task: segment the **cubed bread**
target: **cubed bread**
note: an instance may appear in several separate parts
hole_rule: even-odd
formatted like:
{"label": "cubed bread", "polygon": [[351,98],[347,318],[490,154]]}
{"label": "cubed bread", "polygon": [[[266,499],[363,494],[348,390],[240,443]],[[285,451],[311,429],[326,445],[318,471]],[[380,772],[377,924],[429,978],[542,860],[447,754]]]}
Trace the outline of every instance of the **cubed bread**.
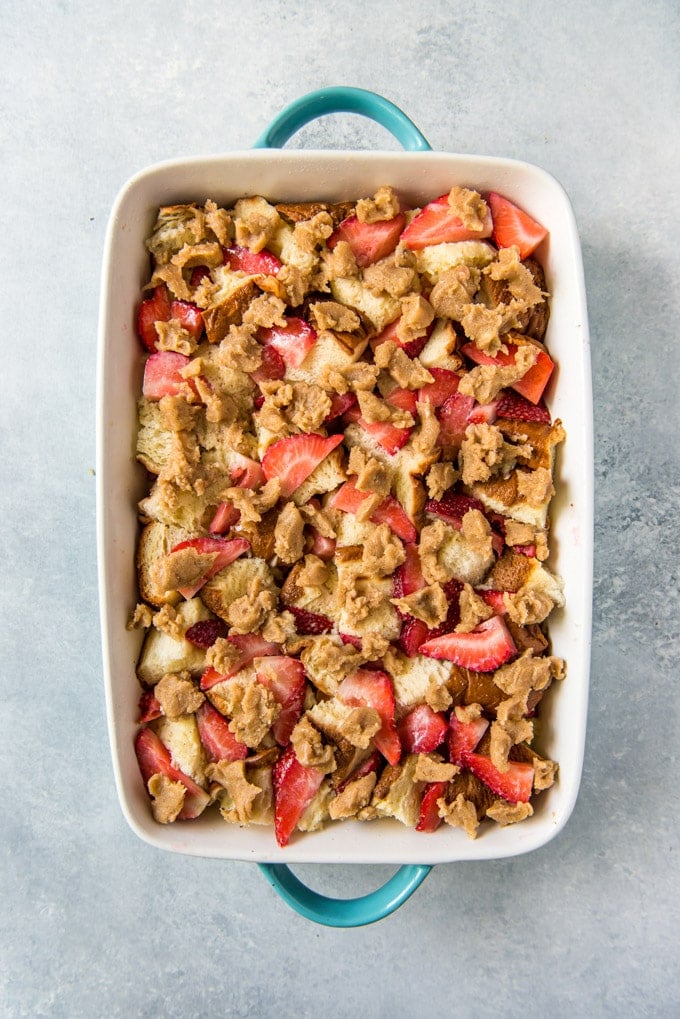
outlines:
{"label": "cubed bread", "polygon": [[[200,676],[205,667],[205,650],[197,647],[185,639],[177,639],[158,629],[152,627],[146,633],[137,667],[137,676],[145,686],[154,686],[165,674],[186,671],[195,677]],[[180,624],[185,629],[197,622],[212,618],[212,614],[199,597],[181,603],[176,609]]]}

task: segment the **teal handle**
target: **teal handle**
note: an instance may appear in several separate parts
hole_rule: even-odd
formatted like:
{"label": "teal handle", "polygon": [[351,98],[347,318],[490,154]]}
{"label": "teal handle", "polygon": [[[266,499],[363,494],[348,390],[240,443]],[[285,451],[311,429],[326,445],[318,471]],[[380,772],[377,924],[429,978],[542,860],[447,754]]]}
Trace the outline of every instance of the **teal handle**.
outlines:
{"label": "teal handle", "polygon": [[366,895],[352,899],[334,899],[315,892],[303,884],[285,864],[262,864],[258,866],[272,887],[293,909],[306,918],[322,925],[339,928],[350,928],[368,925],[389,915],[401,906],[417,889],[432,869],[427,865],[403,865],[382,887]]}
{"label": "teal handle", "polygon": [[301,97],[282,110],[254,144],[254,148],[280,148],[301,128],[311,121],[323,115],[340,112],[354,113],[372,119],[391,132],[405,149],[411,151],[430,151],[431,147],[425,137],[400,108],[385,98],[373,92],[353,87],[338,86],[313,91]]}
{"label": "teal handle", "polygon": [[[293,909],[306,918],[322,925],[339,928],[359,927],[378,921],[398,909],[416,890],[432,869],[426,865],[403,866],[384,885],[372,893],[353,899],[335,899],[321,895],[305,886],[285,864],[262,864],[260,869],[271,886]],[[385,128],[409,151],[430,151],[431,146],[413,122],[394,104],[380,95],[363,89],[341,86],[318,90],[304,95],[285,108],[271,123],[254,144],[254,148],[281,148],[300,128],[320,116],[340,112],[356,113],[375,121]]]}

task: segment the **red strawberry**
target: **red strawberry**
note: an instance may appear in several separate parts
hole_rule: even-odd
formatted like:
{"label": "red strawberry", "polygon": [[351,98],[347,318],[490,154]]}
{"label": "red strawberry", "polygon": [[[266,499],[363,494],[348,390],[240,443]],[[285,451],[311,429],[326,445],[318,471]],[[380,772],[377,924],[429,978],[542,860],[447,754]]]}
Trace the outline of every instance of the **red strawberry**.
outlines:
{"label": "red strawberry", "polygon": [[155,327],[155,321],[167,321],[170,317],[170,298],[166,287],[162,284],[154,289],[151,297],[142,301],[138,311],[137,326],[138,334],[147,350],[151,352],[155,351],[158,338],[158,334]]}
{"label": "red strawberry", "polygon": [[497,417],[512,420],[550,424],[551,420],[551,415],[544,403],[534,404],[518,393],[510,390],[502,390],[499,395],[496,407]]}
{"label": "red strawberry", "polygon": [[250,275],[277,275],[281,267],[281,263],[275,255],[266,249],[256,253],[245,247],[235,245],[223,249],[224,257],[224,264],[229,266],[232,271],[241,271]]}
{"label": "red strawberry", "polygon": [[135,740],[135,751],[143,780],[146,786],[154,774],[162,774],[174,782],[180,782],[187,790],[183,807],[178,817],[183,820],[197,818],[210,802],[210,796],[188,776],[175,767],[168,750],[154,731],[148,728],[143,728],[138,733]]}
{"label": "red strawberry", "polygon": [[212,761],[218,761],[225,760],[229,762],[244,760],[248,755],[248,747],[237,740],[230,728],[227,719],[208,702],[204,701],[196,712],[196,719],[201,741],[209,756]]}
{"label": "red strawberry", "polygon": [[286,846],[301,816],[316,794],[324,778],[323,772],[317,768],[303,766],[297,758],[291,744],[274,765],[272,775],[273,779],[275,803],[275,833],[278,844],[282,847]]}
{"label": "red strawberry", "polygon": [[502,615],[507,612],[507,608],[505,604],[504,597],[505,592],[498,590],[484,590],[477,592],[483,599],[494,611],[495,615]]}
{"label": "red strawberry", "polygon": [[434,381],[421,387],[417,392],[417,401],[422,402],[428,400],[434,409],[441,407],[451,395],[457,392],[460,379],[460,375],[452,371],[435,367],[427,369],[433,377]]}
{"label": "red strawberry", "polygon": [[427,626],[423,621],[411,616],[407,616],[404,620],[399,639],[399,644],[404,653],[409,657],[414,657],[419,654],[420,647],[428,641],[430,632]]}
{"label": "red strawberry", "polygon": [[301,716],[305,694],[305,679],[304,666],[299,660],[286,656],[271,656],[255,661],[257,679],[270,690],[282,709],[273,726],[273,734],[279,746],[287,746],[293,729]]}
{"label": "red strawberry", "polygon": [[207,266],[196,266],[191,271],[189,281],[190,287],[194,290],[199,287],[202,282],[205,278],[210,276],[210,271]]}
{"label": "red strawberry", "polygon": [[394,598],[400,598],[405,597],[421,589],[426,586],[422,572],[420,558],[416,544],[407,544],[405,548],[406,558],[403,564],[397,568],[394,574]]}
{"label": "red strawberry", "polygon": [[336,540],[322,535],[315,528],[310,528],[310,535],[312,540],[311,544],[307,550],[310,554],[313,554],[325,561],[332,559],[335,553],[336,545]]}
{"label": "red strawberry", "polygon": [[275,348],[271,345],[262,347],[262,363],[256,370],[250,373],[251,378],[259,385],[263,382],[270,381],[279,380],[284,378],[286,369],[284,360]]}
{"label": "red strawberry", "polygon": [[426,704],[421,704],[416,707],[399,722],[397,729],[404,750],[409,753],[428,753],[437,749],[447,735],[448,727],[444,714],[435,712]]}
{"label": "red strawberry", "polygon": [[231,526],[240,520],[240,511],[235,508],[232,503],[226,501],[219,504],[211,522],[209,526],[209,530],[211,534],[223,534],[227,532]]}
{"label": "red strawberry", "polygon": [[365,760],[341,783],[337,787],[336,792],[339,794],[351,783],[379,769],[383,763],[383,756],[377,751],[375,751]]}
{"label": "red strawberry", "polygon": [[288,498],[307,478],[329,453],[343,441],[343,435],[335,435],[325,438],[314,433],[293,435],[279,440],[268,447],[261,462],[267,480],[277,476],[281,483],[281,498]]}
{"label": "red strawberry", "polygon": [[418,822],[416,826],[416,830],[422,832],[433,832],[438,828],[441,823],[441,819],[439,815],[437,801],[445,795],[447,786],[447,782],[434,782],[428,784],[424,792],[422,797]]}
{"label": "red strawberry", "polygon": [[185,637],[189,642],[198,647],[205,649],[210,648],[218,638],[227,636],[227,626],[225,622],[218,618],[201,620],[188,627],[185,633]]}
{"label": "red strawberry", "polygon": [[488,757],[475,753],[468,753],[465,757],[465,765],[474,775],[488,786],[495,794],[512,803],[523,802],[528,802],[532,794],[534,774],[534,768],[530,763],[510,761],[507,772],[500,772]]}
{"label": "red strawberry", "polygon": [[406,220],[404,214],[400,214],[389,220],[378,221],[373,223],[363,223],[355,215],[343,220],[328,240],[328,246],[332,251],[340,240],[346,241],[350,246],[359,267],[364,268],[389,255],[396,248]]}
{"label": "red strawberry", "polygon": [[342,633],[338,633],[341,639],[343,644],[352,646],[359,650],[363,648],[361,637],[354,635]]}
{"label": "red strawberry", "polygon": [[405,351],[410,358],[416,357],[421,353],[427,342],[435,326],[434,320],[427,328],[425,335],[404,343],[398,336],[397,332],[401,319],[401,315],[397,319],[387,325],[381,333],[371,339],[370,344],[371,348],[374,352],[385,341],[390,340]]}
{"label": "red strawberry", "polygon": [[143,395],[149,400],[159,400],[165,396],[176,396],[188,385],[180,373],[189,363],[189,357],[173,351],[157,351],[148,358],[145,365],[142,389]]}
{"label": "red strawberry", "polygon": [[517,545],[513,547],[513,551],[520,554],[524,555],[529,558],[534,558],[536,555],[536,544],[529,544],[527,545]]}
{"label": "red strawberry", "polygon": [[338,697],[345,703],[355,705],[364,705],[374,708],[380,716],[382,725],[375,737],[376,746],[391,765],[397,765],[401,756],[401,746],[395,725],[395,701],[392,681],[388,674],[379,670],[360,669],[343,680],[338,691]]}
{"label": "red strawberry", "polygon": [[493,424],[497,416],[497,400],[487,404],[475,404],[468,418],[468,424],[479,424],[484,423],[489,424]]}
{"label": "red strawberry", "polygon": [[412,428],[399,428],[389,422],[368,422],[362,418],[358,407],[352,407],[346,413],[344,417],[348,423],[356,422],[377,442],[391,455],[395,453],[406,444],[411,433]]}
{"label": "red strawberry", "polygon": [[451,456],[459,451],[462,444],[469,421],[470,415],[475,405],[474,397],[464,395],[459,392],[455,392],[446,400],[439,410],[438,415],[440,426],[439,436],[437,440],[439,445]]}
{"label": "red strawberry", "polygon": [[230,461],[229,474],[232,481],[237,487],[251,489],[255,489],[260,487],[264,484],[266,479],[260,463],[256,460],[236,452],[232,452]]}
{"label": "red strawberry", "polygon": [[[386,496],[369,518],[373,524],[387,524],[393,532],[405,542],[415,542],[417,535],[416,529],[398,501],[393,496]],[[331,497],[329,501],[330,508],[342,510],[346,512],[356,513],[365,500],[370,497],[370,493],[358,491],[353,480],[349,478]]]}
{"label": "red strawberry", "polygon": [[425,507],[426,513],[436,516],[460,530],[463,518],[468,511],[474,509],[483,511],[483,505],[479,500],[453,492],[446,492],[441,500],[427,500]]}
{"label": "red strawberry", "polygon": [[544,227],[507,199],[496,193],[491,192],[488,199],[493,219],[493,239],[499,248],[505,248],[515,246],[519,248],[519,257],[523,260],[529,256],[549,233]]}
{"label": "red strawberry", "polygon": [[291,612],[295,619],[296,627],[298,633],[309,635],[319,635],[328,632],[333,629],[333,624],[332,620],[321,614],[313,613],[306,610],[290,605],[286,605],[287,610]]}
{"label": "red strawberry", "polygon": [[191,334],[196,340],[200,337],[203,331],[204,323],[201,311],[196,304],[184,301],[173,300],[170,305],[170,311],[169,318],[178,320],[183,328]]}
{"label": "red strawberry", "polygon": [[258,332],[258,338],[263,344],[274,348],[288,367],[296,368],[301,365],[316,342],[318,335],[316,331],[306,320],[296,317],[291,317],[286,320],[286,327],[276,326],[267,329],[261,328]]}
{"label": "red strawberry", "polygon": [[139,704],[139,714],[138,723],[143,724],[161,717],[162,713],[160,704],[152,691],[146,690],[141,693]]}
{"label": "red strawberry", "polygon": [[490,722],[482,716],[469,722],[461,722],[453,710],[450,719],[449,747],[450,761],[455,764],[464,765],[468,755],[474,751],[488,728]]}
{"label": "red strawberry", "polygon": [[426,642],[420,649],[420,653],[430,657],[449,660],[462,667],[479,672],[487,672],[495,669],[510,659],[517,653],[517,649],[505,624],[500,616],[494,616],[467,633],[450,633]]}
{"label": "red strawberry", "polygon": [[250,549],[250,544],[246,539],[238,538],[229,541],[220,538],[200,537],[184,541],[173,547],[171,554],[187,548],[192,548],[201,554],[216,554],[212,564],[196,584],[179,589],[184,598],[191,599],[204,585],[210,579],[245,552]]}
{"label": "red strawberry", "polygon": [[411,221],[402,234],[402,242],[412,250],[419,250],[428,246],[443,243],[482,239],[491,236],[493,226],[490,212],[488,209],[481,229],[473,230],[465,226],[450,205],[446,194],[427,204]]}
{"label": "red strawberry", "polygon": [[222,674],[210,667],[205,670],[200,682],[200,688],[204,691],[208,690],[213,686],[232,677],[257,658],[281,654],[281,648],[279,644],[265,641],[262,637],[256,634],[246,634],[242,635],[234,634],[226,638],[229,643],[234,645],[239,652],[239,656],[229,670]]}
{"label": "red strawberry", "polygon": [[331,403],[331,409],[329,414],[325,420],[325,423],[332,422],[344,414],[357,403],[357,397],[354,393],[338,394],[333,393],[330,397]]}
{"label": "red strawberry", "polygon": [[386,398],[386,402],[398,408],[409,412],[415,417],[417,410],[417,397],[415,391],[397,387],[389,393]]}
{"label": "red strawberry", "polygon": [[[518,382],[512,384],[511,388],[522,395],[533,404],[538,404],[554,368],[554,363],[544,350],[537,348],[538,352],[535,363]],[[511,343],[507,344],[507,353],[499,352],[493,357],[479,350],[474,343],[468,343],[461,348],[463,353],[477,364],[484,365],[501,365],[505,366],[514,364],[517,347]]]}

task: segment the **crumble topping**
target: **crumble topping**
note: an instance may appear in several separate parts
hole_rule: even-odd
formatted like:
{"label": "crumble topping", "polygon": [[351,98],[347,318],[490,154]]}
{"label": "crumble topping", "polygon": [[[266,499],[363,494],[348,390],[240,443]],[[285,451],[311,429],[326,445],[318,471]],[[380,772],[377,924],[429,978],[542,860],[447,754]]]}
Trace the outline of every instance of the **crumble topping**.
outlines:
{"label": "crumble topping", "polygon": [[263,198],[256,196],[249,198],[244,198],[237,201],[234,210],[235,215],[234,222],[236,241],[238,245],[245,247],[257,254],[272,241],[281,222],[279,215],[276,210]]}
{"label": "crumble topping", "polygon": [[369,804],[377,781],[377,777],[374,771],[349,783],[329,802],[329,815],[334,820],[338,820],[353,817]]}
{"label": "crumble topping", "polygon": [[533,737],[533,724],[530,720],[524,719],[513,720],[508,718],[505,721],[493,721],[490,728],[490,759],[499,772],[504,773],[509,769],[508,756],[513,746],[523,742],[530,743]]}
{"label": "crumble topping", "polygon": [[401,315],[396,328],[396,334],[400,341],[405,344],[426,335],[427,329],[434,317],[434,311],[429,302],[419,294],[411,293],[401,299]]}
{"label": "crumble topping", "polygon": [[219,208],[213,200],[208,199],[205,204],[205,222],[207,226],[215,235],[220,245],[228,246],[230,239],[230,234],[231,218],[225,209]]}
{"label": "crumble topping", "polygon": [[330,773],[337,769],[333,747],[329,744],[324,744],[320,733],[312,724],[307,716],[303,716],[293,729],[291,736],[291,742],[295,750],[296,757],[300,763],[306,766],[319,768],[325,773]]}
{"label": "crumble topping", "polygon": [[452,212],[461,220],[462,225],[468,229],[480,231],[484,228],[484,222],[488,212],[488,205],[477,191],[458,186],[454,186],[448,194],[448,203]]}
{"label": "crumble topping", "polygon": [[510,803],[504,800],[499,800],[486,810],[486,816],[491,818],[502,826],[520,822],[533,815],[533,808],[530,802],[526,802]]}
{"label": "crumble topping", "polygon": [[515,465],[518,457],[528,451],[528,447],[519,447],[506,443],[503,434],[496,425],[482,423],[468,425],[465,432],[465,437],[461,445],[460,458],[462,469],[462,481],[467,485],[487,481],[499,474],[507,476]]}
{"label": "crumble topping", "polygon": [[268,587],[264,586],[260,578],[256,575],[250,583],[246,594],[232,602],[228,607],[226,613],[226,620],[230,625],[233,633],[240,634],[255,633],[263,627],[270,613],[276,606],[276,596]]}
{"label": "crumble topping", "polygon": [[460,792],[450,804],[443,797],[437,800],[439,815],[445,823],[453,827],[462,828],[470,838],[477,838],[479,823],[476,806],[473,801],[465,798]]}
{"label": "crumble topping", "polygon": [[355,475],[354,482],[355,486],[359,491],[372,493],[383,497],[389,495],[392,479],[391,472],[385,463],[367,455],[360,447],[356,446],[350,450],[347,470],[350,476]]}
{"label": "crumble topping", "polygon": [[342,332],[353,332],[359,328],[361,324],[360,318],[354,310],[334,301],[313,302],[310,306],[310,315],[318,331],[328,330]]}
{"label": "crumble topping", "polygon": [[147,787],[152,798],[151,805],[153,816],[158,823],[165,824],[175,821],[182,810],[184,803],[186,788],[181,782],[176,782],[161,774],[155,774],[150,777]]}
{"label": "crumble topping", "polygon": [[370,291],[377,295],[385,292],[394,298],[403,298],[416,287],[418,277],[413,267],[396,265],[394,255],[366,267],[363,274],[363,281]]}
{"label": "crumble topping", "polygon": [[311,254],[315,253],[317,248],[330,237],[334,228],[332,217],[325,211],[320,211],[308,219],[302,220],[295,224],[294,231],[294,242],[302,251]]}
{"label": "crumble topping", "polygon": [[356,205],[356,216],[361,223],[373,223],[392,219],[400,213],[400,205],[398,197],[392,187],[387,185],[379,187],[373,197],[359,200]]}
{"label": "crumble topping", "polygon": [[386,370],[392,377],[399,387],[409,389],[417,389],[433,381],[433,377],[417,358],[410,359],[405,351],[389,339],[380,344],[375,353],[375,363],[378,368]]}
{"label": "crumble topping", "polygon": [[436,754],[419,753],[416,757],[415,769],[413,775],[413,781],[436,782],[449,782],[461,769],[456,765],[445,762]]}
{"label": "crumble topping", "polygon": [[240,653],[237,647],[226,639],[219,636],[206,653],[206,664],[214,669],[219,675],[224,675],[232,671],[234,667],[240,658]]}
{"label": "crumble topping", "polygon": [[463,263],[443,272],[432,290],[429,301],[438,318],[447,318],[460,322],[469,310],[472,298],[479,288],[480,271]]}
{"label": "crumble topping", "polygon": [[245,761],[221,761],[208,765],[206,772],[208,777],[226,790],[233,804],[233,808],[223,807],[221,811],[224,819],[232,823],[246,824],[251,820],[253,812],[253,806],[260,795],[262,791],[259,786],[248,781],[245,774]]}
{"label": "crumble topping", "polygon": [[242,679],[237,675],[224,684],[220,689],[220,699],[226,715],[230,717],[229,727],[238,741],[253,749],[258,747],[279,715],[281,708],[270,691],[253,677]]}
{"label": "crumble topping", "polygon": [[552,472],[546,468],[538,468],[532,471],[517,471],[517,488],[519,498],[532,506],[540,507],[546,504],[555,492],[552,481]]}
{"label": "crumble topping", "polygon": [[149,606],[143,603],[138,603],[132,613],[126,625],[126,630],[143,629],[147,629],[152,626],[153,613]]}
{"label": "crumble topping", "polygon": [[[283,509],[278,517],[275,529],[275,552],[281,561],[288,564],[293,564],[302,558],[304,550],[304,520],[300,512],[293,502],[285,504]],[[304,581],[301,586],[305,586]]]}
{"label": "crumble topping", "polygon": [[156,322],[155,326],[158,336],[157,349],[163,351],[174,351],[187,356],[194,353],[198,345],[196,340],[189,331],[183,327],[178,319],[171,319],[167,322]]}
{"label": "crumble topping", "polygon": [[476,594],[470,584],[465,583],[459,597],[460,615],[460,621],[455,628],[456,632],[469,632],[475,629],[479,624],[494,615],[493,610],[483,599]]}
{"label": "crumble topping", "polygon": [[156,685],[154,689],[154,694],[161,707],[163,714],[169,718],[174,718],[195,712],[205,700],[204,694],[195,687],[188,672],[183,672],[176,674],[169,673],[163,676]]}
{"label": "crumble topping", "polygon": [[422,621],[430,628],[434,628],[445,620],[448,612],[448,600],[440,584],[434,583],[404,597],[391,599],[392,604],[401,612],[414,617]]}

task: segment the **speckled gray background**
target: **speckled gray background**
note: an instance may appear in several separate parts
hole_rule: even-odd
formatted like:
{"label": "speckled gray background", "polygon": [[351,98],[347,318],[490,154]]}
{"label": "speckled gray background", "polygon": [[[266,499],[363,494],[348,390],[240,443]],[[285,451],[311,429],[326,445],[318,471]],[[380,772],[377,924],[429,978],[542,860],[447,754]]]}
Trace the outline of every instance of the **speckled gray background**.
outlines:
{"label": "speckled gray background", "polygon": [[[0,1015],[13,1017],[368,1016],[677,1016],[680,1012],[678,961],[678,434],[679,10],[676,0],[446,3],[441,0],[315,3],[58,2],[4,2],[0,41],[3,326],[1,508],[2,527],[0,772],[4,789],[0,842]],[[97,611],[94,502],[94,377],[100,261],[106,220],[117,189],[135,170],[164,158],[248,147],[282,106],[313,87],[352,83],[384,93],[408,112],[437,149],[519,157],[543,166],[560,180],[571,197],[582,237],[592,334],[596,439],[596,534],[594,640],[587,754],[580,798],[567,829],[544,849],[516,860],[437,867],[414,897],[393,917],[370,928],[342,933],[302,921],[276,897],[253,866],[176,857],[147,848],[128,830],[117,804],[106,736]],[[292,144],[323,147],[397,147],[383,129],[340,115],[305,128]],[[365,892],[379,884],[390,869],[304,867],[299,872],[313,887],[333,893]]]}

